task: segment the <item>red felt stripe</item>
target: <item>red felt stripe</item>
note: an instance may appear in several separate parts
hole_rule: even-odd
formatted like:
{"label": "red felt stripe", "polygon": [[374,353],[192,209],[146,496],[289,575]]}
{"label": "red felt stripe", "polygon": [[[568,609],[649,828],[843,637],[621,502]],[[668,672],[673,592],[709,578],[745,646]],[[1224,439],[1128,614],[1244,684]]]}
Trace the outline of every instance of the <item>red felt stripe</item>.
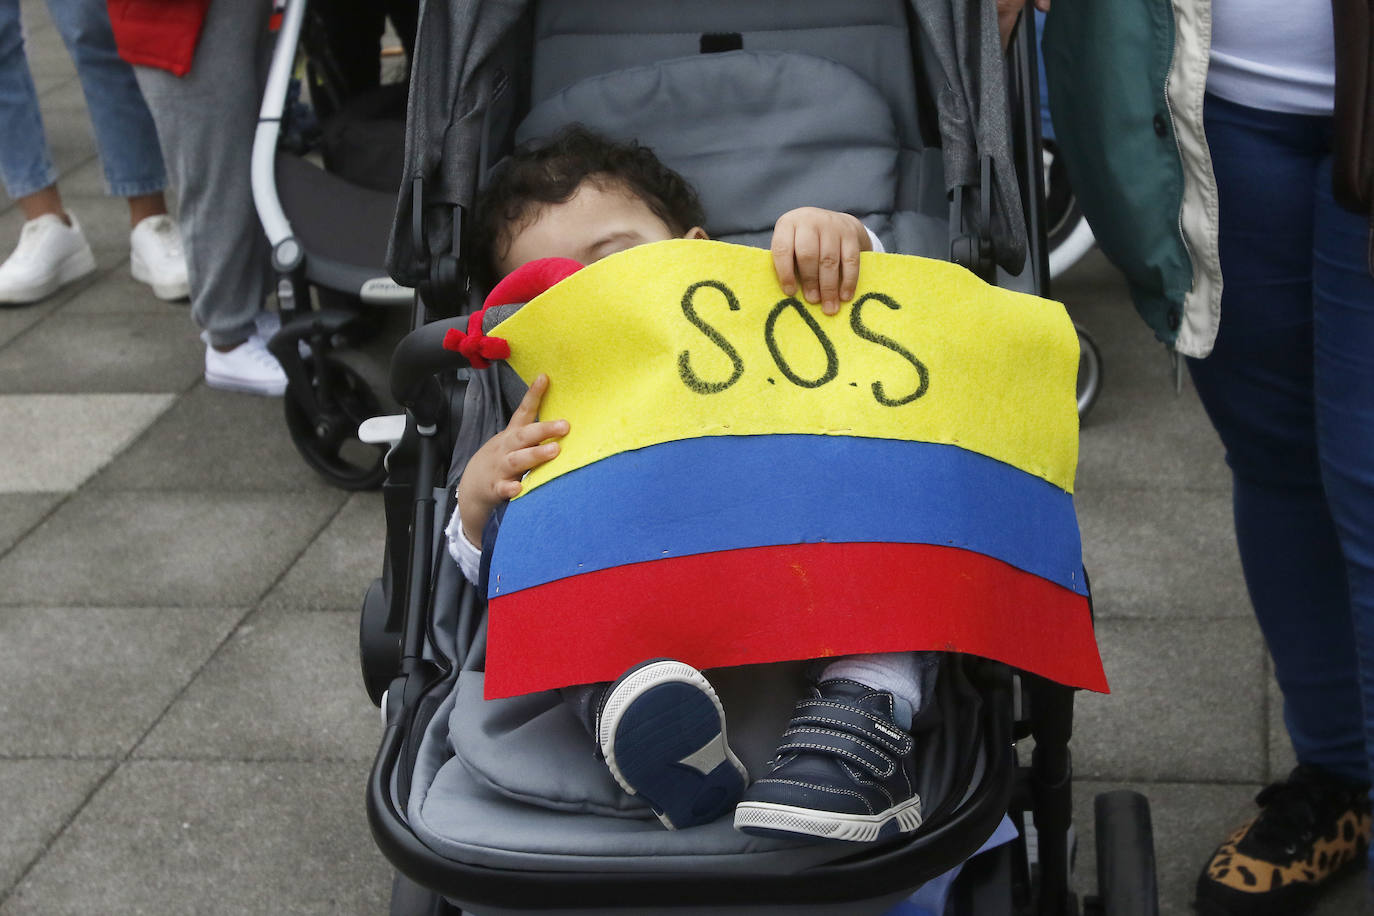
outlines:
{"label": "red felt stripe", "polygon": [[742,549],[645,562],[578,575],[490,600],[485,691],[490,699],[570,685],[612,680],[633,664],[655,657],[671,657],[705,668],[875,652],[925,650],[961,652],[991,658],[1068,685],[1106,692],[1107,685],[1094,637],[1087,598],[980,553],[925,544],[823,543]]}

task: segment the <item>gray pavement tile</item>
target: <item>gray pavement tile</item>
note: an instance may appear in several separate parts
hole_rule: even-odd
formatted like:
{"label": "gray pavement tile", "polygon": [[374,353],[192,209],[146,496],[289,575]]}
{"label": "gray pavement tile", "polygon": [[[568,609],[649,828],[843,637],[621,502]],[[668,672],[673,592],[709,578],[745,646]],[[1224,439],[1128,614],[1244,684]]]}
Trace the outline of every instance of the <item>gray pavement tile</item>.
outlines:
{"label": "gray pavement tile", "polygon": [[1210,490],[1101,488],[1092,486],[1078,489],[1075,500],[1081,527],[1085,565],[1092,584],[1095,611],[1099,617],[1127,616],[1211,618],[1216,617],[1248,617],[1252,614],[1234,539],[1229,488],[1223,492]]}
{"label": "gray pavement tile", "polygon": [[101,283],[95,285],[70,298],[62,310],[65,315],[84,314],[118,314],[149,313],[158,315],[177,314],[189,324],[191,320],[188,300],[167,301],[157,298],[148,286],[133,279],[129,271],[127,256],[121,259],[114,256],[104,259],[110,266]]}
{"label": "gray pavement tile", "polygon": [[63,190],[64,205],[69,212],[76,215],[100,265],[128,271],[130,218],[127,202],[121,198],[114,198],[106,195],[103,184],[96,193],[77,195]]}
{"label": "gray pavement tile", "polygon": [[1103,394],[1081,430],[1079,462],[1076,489],[1149,488],[1221,489],[1230,487],[1230,474],[1217,436],[1194,396],[1176,398],[1170,393],[1133,400],[1107,390]]}
{"label": "gray pavement tile", "polygon": [[59,831],[99,781],[114,765],[114,761],[30,760],[0,760],[0,809],[6,813],[0,820],[0,895],[13,886],[25,869]]}
{"label": "gray pavement tile", "polygon": [[[1192,916],[1191,903],[1198,874],[1214,849],[1230,832],[1255,814],[1253,797],[1260,787],[1256,784],[1230,784],[1143,783],[1131,784],[1074,782],[1074,821],[1077,838],[1077,882],[1080,895],[1096,891],[1094,797],[1099,793],[1123,788],[1143,793],[1149,799],[1153,826],[1161,916]],[[1352,916],[1369,912],[1373,902],[1367,890],[1364,871],[1335,883],[1308,916]]]}
{"label": "gray pavement tile", "polygon": [[339,514],[313,543],[263,601],[265,607],[314,608],[343,611],[356,614],[361,605],[362,597],[374,578],[380,576],[385,537],[385,523],[381,493],[360,493],[352,495]]}
{"label": "gray pavement tile", "polygon": [[366,764],[255,764],[134,761],[121,765],[1,906],[3,916],[61,916],[92,913],[325,914],[386,912],[390,890],[391,870],[372,843],[362,803]]}
{"label": "gray pavement tile", "polygon": [[[41,14],[31,15],[26,13],[23,17],[25,34],[25,53],[30,73],[40,98],[40,108],[47,109],[42,100],[57,88],[70,83],[76,84],[78,79],[75,67],[61,39],[60,35],[45,12]],[[48,110],[43,110],[45,121],[52,117]]]}
{"label": "gray pavement tile", "polygon": [[0,351],[0,390],[10,393],[147,392],[179,392],[188,389],[203,373],[204,347],[192,322],[183,314],[169,310],[167,314],[119,315],[53,314]]}
{"label": "gray pavement tile", "polygon": [[330,490],[294,494],[280,493],[142,492],[95,493],[88,488],[69,500],[0,561],[0,604],[58,606],[146,606],[189,607],[246,606],[254,604],[319,532],[343,503],[345,495]]}
{"label": "gray pavement tile", "polygon": [[170,406],[174,396],[166,394],[42,394],[38,395],[0,395],[0,428],[8,432],[0,442],[0,493],[72,491],[113,458]]}
{"label": "gray pavement tile", "polygon": [[244,622],[134,752],[137,757],[208,758],[212,759],[371,760],[380,738],[380,717],[363,690],[359,671],[356,617],[326,612],[263,611]]}
{"label": "gray pavement tile", "polygon": [[[20,307],[0,306],[0,351],[4,348],[7,344],[57,309],[60,303],[53,297],[43,302]],[[0,226],[0,248],[3,248],[3,255],[7,258],[9,252],[17,241],[18,229],[13,233],[6,233]]]}
{"label": "gray pavement tile", "polygon": [[0,493],[0,555],[15,544],[67,495],[63,493]]}
{"label": "gray pavement tile", "polygon": [[1097,634],[1112,695],[1079,692],[1075,705],[1075,760],[1077,773],[1088,779],[1259,782],[1266,776],[1267,728],[1263,696],[1263,645],[1254,620],[1183,620],[1107,619],[1097,621]]}
{"label": "gray pavement tile", "polygon": [[227,492],[242,490],[324,491],[329,486],[306,465],[291,441],[283,415],[283,400],[213,390],[200,383],[185,394],[135,443],[111,463],[92,485],[100,491],[135,489],[185,489]]}
{"label": "gray pavement tile", "polygon": [[128,752],[191,679],[244,613],[242,609],[111,608],[90,609],[12,607],[0,609],[0,756],[120,757]]}
{"label": "gray pavement tile", "polygon": [[1077,488],[1126,486],[1132,488],[1155,487],[1219,488],[1229,486],[1229,473],[1222,462],[1222,448],[1187,378],[1182,395],[1175,395],[1172,368],[1166,351],[1135,313],[1121,277],[1099,252],[1093,252],[1055,283],[1054,295],[1065,302],[1072,316],[1088,330],[1102,350],[1104,384],[1100,398],[1083,423]]}

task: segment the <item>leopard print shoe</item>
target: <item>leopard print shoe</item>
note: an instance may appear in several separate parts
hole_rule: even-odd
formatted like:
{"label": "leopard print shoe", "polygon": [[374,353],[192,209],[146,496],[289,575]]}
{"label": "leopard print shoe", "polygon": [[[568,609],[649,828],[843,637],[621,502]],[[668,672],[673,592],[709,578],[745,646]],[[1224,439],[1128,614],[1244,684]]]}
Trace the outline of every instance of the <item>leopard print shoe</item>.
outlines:
{"label": "leopard print shoe", "polygon": [[1195,907],[1202,916],[1295,916],[1311,906],[1332,877],[1365,864],[1370,839],[1371,811],[1368,786],[1341,780],[1317,768],[1298,766],[1287,779],[1264,788],[1255,799],[1262,811],[1218,847],[1198,878]]}

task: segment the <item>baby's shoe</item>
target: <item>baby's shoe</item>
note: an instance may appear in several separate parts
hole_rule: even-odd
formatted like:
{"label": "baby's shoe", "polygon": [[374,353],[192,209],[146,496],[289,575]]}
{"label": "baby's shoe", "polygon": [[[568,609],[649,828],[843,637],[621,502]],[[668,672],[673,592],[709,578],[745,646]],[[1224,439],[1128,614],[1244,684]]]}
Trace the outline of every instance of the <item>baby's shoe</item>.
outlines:
{"label": "baby's shoe", "polygon": [[922,821],[921,802],[915,787],[914,738],[896,722],[894,696],[847,679],[831,679],[817,684],[811,697],[800,701],[767,773],[747,790],[735,813],[735,828],[754,835],[813,838],[865,842],[915,830]]}
{"label": "baby's shoe", "polygon": [[681,829],[713,821],[729,811],[739,799],[748,781],[747,771],[728,746],[723,708],[709,682],[695,668],[677,661],[662,659],[646,662],[628,670],[606,690],[596,717],[598,746],[614,778],[625,791],[646,801],[668,829]]}
{"label": "baby's shoe", "polygon": [[96,266],[93,253],[75,217],[69,213],[70,226],[55,214],[46,214],[24,222],[18,246],[0,267],[0,304],[27,304],[40,301],[61,287],[94,271]]}
{"label": "baby's shoe", "polygon": [[1368,785],[1342,780],[1314,767],[1298,766],[1286,780],[1269,785],[1255,797],[1262,811],[1234,833],[1215,851],[1197,880],[1196,909],[1205,916],[1287,916],[1305,911],[1334,876],[1364,864],[1370,840],[1371,810]]}
{"label": "baby's shoe", "polygon": [[189,294],[188,270],[180,233],[176,224],[166,213],[142,219],[133,229],[130,236],[130,269],[134,279],[150,286],[157,297],[164,300],[185,299]]}

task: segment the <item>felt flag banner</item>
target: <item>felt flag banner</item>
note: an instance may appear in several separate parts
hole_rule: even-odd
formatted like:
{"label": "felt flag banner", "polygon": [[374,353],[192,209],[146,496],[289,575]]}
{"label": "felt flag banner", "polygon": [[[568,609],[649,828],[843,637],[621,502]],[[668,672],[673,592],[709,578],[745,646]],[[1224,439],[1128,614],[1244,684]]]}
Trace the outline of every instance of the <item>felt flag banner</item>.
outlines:
{"label": "felt flag banner", "polygon": [[1107,689],[1093,636],[1071,492],[1077,456],[1076,336],[1061,305],[988,285],[954,264],[904,256],[864,253],[855,298],[832,317],[781,293],[767,251],[713,242],[679,239],[614,254],[562,280],[491,331],[510,343],[509,364],[527,380],[544,371],[551,378],[540,416],[570,421],[559,456],[526,476],[522,493],[508,506],[490,561],[486,693],[491,698],[613,678],[646,657],[674,657],[701,668],[871,652],[935,649],[984,655],[1078,687]]}

